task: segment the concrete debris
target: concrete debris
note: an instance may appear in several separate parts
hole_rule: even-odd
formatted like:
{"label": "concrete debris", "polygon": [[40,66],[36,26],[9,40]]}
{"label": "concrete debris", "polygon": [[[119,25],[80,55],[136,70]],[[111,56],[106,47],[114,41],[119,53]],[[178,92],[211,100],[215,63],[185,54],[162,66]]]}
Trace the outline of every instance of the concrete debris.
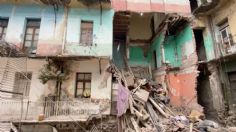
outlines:
{"label": "concrete debris", "polygon": [[196,122],[202,120],[204,116],[204,114],[203,113],[196,110],[192,110],[189,116],[189,118],[192,122]]}
{"label": "concrete debris", "polygon": [[218,129],[219,127],[218,123],[215,122],[210,120],[203,120],[205,121],[201,121],[198,125],[198,129],[202,132],[213,131],[217,131],[217,127]]}
{"label": "concrete debris", "polygon": [[[204,132],[216,130],[216,131],[220,130],[219,124],[213,121],[208,120],[204,120],[204,114],[196,110],[192,110],[189,116],[182,113],[176,112],[169,104],[170,99],[167,91],[163,88],[161,84],[150,83],[153,81],[143,78],[135,78],[129,79],[132,77],[126,78],[128,77],[123,75],[133,75],[132,71],[126,71],[127,73],[119,71],[115,65],[111,64],[108,71],[110,71],[119,83],[119,89],[129,90],[124,93],[122,92],[118,93],[118,97],[123,97],[119,99],[124,103],[122,104],[127,104],[127,109],[122,109],[122,112],[119,112],[121,108],[120,107],[119,100],[118,98],[118,104],[117,106],[119,123],[118,130],[120,132],[178,132],[182,131],[197,132]],[[134,82],[129,82],[129,80],[134,80]],[[126,95],[125,97],[128,97],[128,99],[121,96]],[[122,108],[126,108],[126,107],[122,107]]]}

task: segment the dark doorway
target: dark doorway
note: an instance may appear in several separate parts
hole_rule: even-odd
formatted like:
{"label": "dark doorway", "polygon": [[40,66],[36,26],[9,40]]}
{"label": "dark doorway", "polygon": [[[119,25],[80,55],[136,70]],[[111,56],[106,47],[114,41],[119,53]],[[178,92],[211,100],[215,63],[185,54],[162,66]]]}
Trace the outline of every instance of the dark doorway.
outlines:
{"label": "dark doorway", "polygon": [[193,31],[194,33],[196,45],[196,49],[198,57],[198,61],[205,61],[207,60],[206,56],[206,52],[204,44],[203,36],[203,32],[202,30],[198,30],[194,29]]}
{"label": "dark doorway", "polygon": [[236,110],[236,72],[235,71],[233,72],[229,72],[228,74],[230,85],[230,89],[232,100],[233,105],[235,110]]}
{"label": "dark doorway", "polygon": [[192,13],[198,6],[197,0],[190,0],[190,5]]}
{"label": "dark doorway", "polygon": [[204,113],[207,119],[216,120],[217,120],[216,113],[213,106],[213,98],[212,92],[210,88],[210,82],[209,80],[210,72],[208,71],[207,64],[199,64],[198,70],[200,71],[199,76],[197,78],[197,88],[198,102],[204,109]]}

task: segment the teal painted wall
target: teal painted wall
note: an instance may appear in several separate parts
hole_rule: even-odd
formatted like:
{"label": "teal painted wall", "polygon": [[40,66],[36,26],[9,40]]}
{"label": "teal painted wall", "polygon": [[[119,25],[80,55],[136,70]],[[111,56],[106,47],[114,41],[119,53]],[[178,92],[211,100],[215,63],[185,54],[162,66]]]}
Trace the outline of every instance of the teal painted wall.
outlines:
{"label": "teal painted wall", "polygon": [[[24,5],[4,4],[0,4],[0,17],[9,18],[9,21],[6,36],[6,41],[14,44],[22,48],[24,39],[26,19],[29,18],[40,18],[41,20],[39,36],[37,51],[37,54],[41,56],[53,56],[62,54],[63,45],[63,41],[64,37],[65,37],[65,51],[63,55],[82,56],[107,56],[112,57],[113,29],[113,21],[114,11],[111,9],[103,9],[102,20],[102,24],[100,24],[100,9],[84,8],[68,8],[68,17],[66,17],[66,9],[60,6],[56,14],[56,25],[55,22],[55,15],[54,11],[53,6],[41,5],[31,4],[33,5]],[[80,26],[81,20],[93,21],[93,35],[94,37],[92,46],[82,46],[79,44],[80,40]],[[65,29],[66,31],[66,38],[64,35]],[[67,26],[67,31],[65,28]]]}
{"label": "teal painted wall", "polygon": [[[174,36],[175,35],[170,36],[166,36],[166,39],[164,43],[165,59],[166,62],[169,62],[170,65],[174,67],[181,66],[182,64],[182,60],[183,56],[187,56],[194,52],[195,50],[193,44],[193,33],[190,25],[186,25],[184,29],[180,32]],[[153,52],[155,49],[157,53],[157,68],[161,67],[162,66],[161,47],[160,43],[164,36],[162,34],[158,36],[157,36],[152,44],[150,52]],[[187,50],[183,50],[184,48],[185,47],[190,48]],[[149,61],[151,60],[150,58]],[[152,61],[151,63],[153,63]]]}
{"label": "teal painted wall", "polygon": [[[23,45],[25,30],[26,20],[29,18],[33,19],[31,18],[41,19],[39,37],[38,44],[38,48],[40,47],[44,47],[42,51],[46,51],[50,54],[57,54],[61,53],[61,48],[62,38],[63,40],[62,33],[59,31],[62,31],[64,13],[64,9],[60,7],[58,10],[56,18],[56,25],[55,22],[55,14],[52,6],[27,5],[2,4],[0,6],[0,17],[4,17],[9,19],[8,26],[6,34],[6,41],[14,44],[18,46],[19,47],[23,47]],[[38,49],[36,53],[39,53]],[[47,47],[51,46],[51,48]]]}
{"label": "teal painted wall", "polygon": [[[102,17],[101,21],[103,22],[101,24],[100,21],[100,10],[98,9],[83,9],[73,8],[69,10],[68,21],[67,39],[66,40],[67,43],[65,48],[67,53],[71,55],[82,55],[86,56],[90,55],[95,56],[112,56],[112,52],[113,34],[113,19],[114,11],[111,9],[103,9]],[[82,20],[85,21],[92,21],[93,23],[93,45],[91,46],[81,46],[79,45],[80,41],[80,25]]]}
{"label": "teal painted wall", "polygon": [[[183,56],[188,56],[195,51],[196,51],[194,46],[193,45],[193,33],[192,29],[190,25],[186,25],[184,29],[175,36],[175,40],[177,48],[177,64],[174,66],[181,66],[182,64],[182,60]],[[184,47],[188,47],[186,48],[184,50]],[[173,63],[175,63],[174,61]]]}
{"label": "teal painted wall", "polygon": [[211,35],[209,31],[206,29],[203,33],[204,43],[204,47],[205,45],[207,59],[208,61],[214,59],[215,58],[214,49],[214,43]]}
{"label": "teal painted wall", "polygon": [[145,57],[144,54],[143,49],[141,47],[137,46],[129,46],[129,65],[132,66],[149,66],[149,62],[148,57]]}
{"label": "teal painted wall", "polygon": [[150,53],[149,56],[149,61],[151,61],[152,65],[152,67],[154,67],[153,52],[155,49],[156,53],[156,57],[157,61],[156,59],[157,65],[156,67],[158,68],[162,66],[162,61],[161,48],[161,44],[160,44],[164,36],[165,35],[161,34],[155,38],[152,44],[151,49],[149,52]]}
{"label": "teal painted wall", "polygon": [[179,63],[176,58],[176,48],[177,50],[175,38],[174,36],[168,36],[164,44],[165,56],[165,60],[166,62],[170,62],[170,65],[173,66],[178,66],[179,64]]}

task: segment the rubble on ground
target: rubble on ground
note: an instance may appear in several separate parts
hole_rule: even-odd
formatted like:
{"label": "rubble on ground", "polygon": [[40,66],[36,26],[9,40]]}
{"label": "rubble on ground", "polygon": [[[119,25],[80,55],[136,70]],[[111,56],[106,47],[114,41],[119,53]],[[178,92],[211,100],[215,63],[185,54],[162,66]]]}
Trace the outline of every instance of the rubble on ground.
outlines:
{"label": "rubble on ground", "polygon": [[111,66],[106,71],[112,73],[118,83],[117,82],[118,91],[117,104],[117,108],[119,120],[119,124],[120,132],[197,132],[220,131],[224,129],[224,131],[230,132],[230,130],[235,128],[228,128],[228,129],[220,127],[218,123],[208,120],[204,119],[204,114],[196,110],[192,110],[191,113],[185,113],[175,112],[173,108],[169,104],[170,100],[168,96],[168,90],[164,89],[162,85],[154,83],[154,81],[143,78],[138,78],[134,76],[131,70],[125,71],[120,71],[115,65],[111,64]]}

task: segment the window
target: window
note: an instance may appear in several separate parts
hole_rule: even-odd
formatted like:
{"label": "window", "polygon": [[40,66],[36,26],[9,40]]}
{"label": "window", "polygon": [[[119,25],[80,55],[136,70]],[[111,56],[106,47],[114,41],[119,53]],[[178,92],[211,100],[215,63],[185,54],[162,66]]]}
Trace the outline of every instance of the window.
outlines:
{"label": "window", "polygon": [[38,40],[40,27],[40,19],[28,19],[26,25],[25,37],[24,42],[24,48],[27,50],[35,50],[37,47]]}
{"label": "window", "polygon": [[20,72],[16,72],[15,75],[14,87],[13,91],[17,93],[23,93],[24,96],[29,96],[30,84],[31,86],[32,73],[30,72],[23,72],[25,73]]}
{"label": "window", "polygon": [[89,98],[91,94],[91,73],[77,73],[76,76],[76,84],[75,97],[82,97]]}
{"label": "window", "polygon": [[92,45],[93,41],[93,22],[86,21],[82,21],[81,24],[81,29],[80,44],[82,45],[89,46],[87,45]]}
{"label": "window", "polygon": [[233,44],[231,35],[229,25],[227,21],[225,22],[219,26],[221,39],[223,46],[224,50],[225,48],[227,53],[231,48],[231,47]]}
{"label": "window", "polygon": [[4,40],[5,39],[7,28],[8,23],[8,19],[0,19],[0,41],[1,39]]}

